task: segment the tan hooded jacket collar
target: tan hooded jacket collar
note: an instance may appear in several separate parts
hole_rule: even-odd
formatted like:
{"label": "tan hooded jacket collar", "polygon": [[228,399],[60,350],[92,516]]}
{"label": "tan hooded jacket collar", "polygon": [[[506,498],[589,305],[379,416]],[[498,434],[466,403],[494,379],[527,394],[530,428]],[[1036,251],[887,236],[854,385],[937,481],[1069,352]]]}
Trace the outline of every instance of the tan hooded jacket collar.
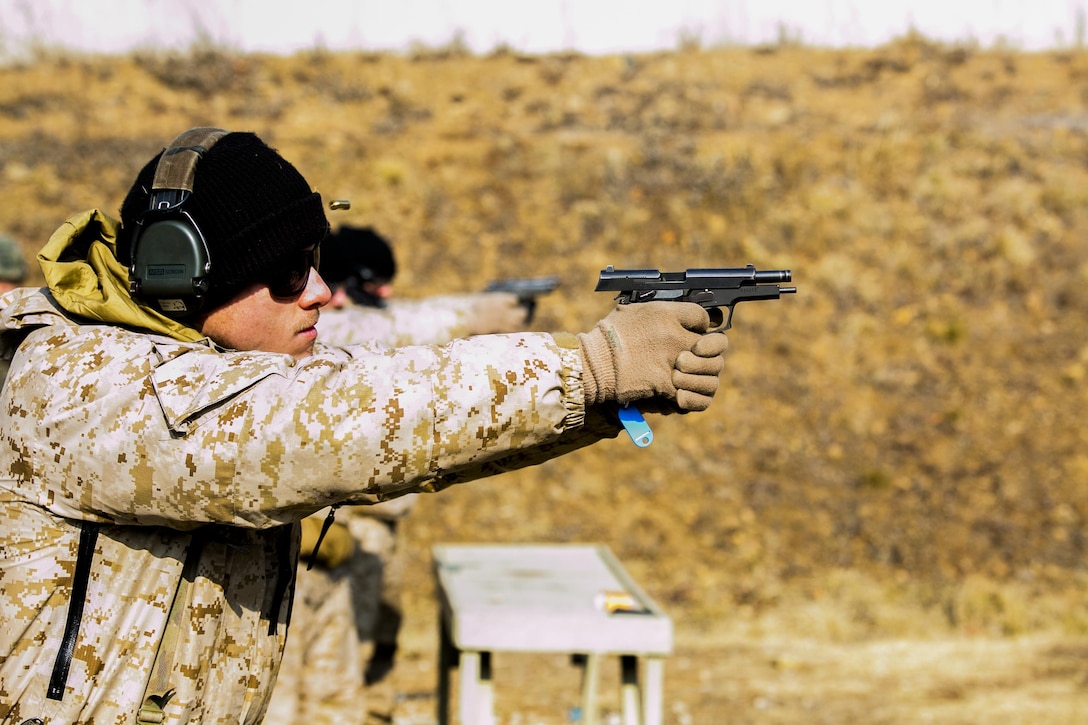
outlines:
{"label": "tan hooded jacket collar", "polygon": [[120,222],[94,208],[72,216],[54,233],[37,257],[51,295],[64,310],[74,315],[105,323],[162,334],[181,341],[194,342],[205,338],[197,330],[169,318],[133,299],[129,291],[128,270],[116,259],[116,242]]}

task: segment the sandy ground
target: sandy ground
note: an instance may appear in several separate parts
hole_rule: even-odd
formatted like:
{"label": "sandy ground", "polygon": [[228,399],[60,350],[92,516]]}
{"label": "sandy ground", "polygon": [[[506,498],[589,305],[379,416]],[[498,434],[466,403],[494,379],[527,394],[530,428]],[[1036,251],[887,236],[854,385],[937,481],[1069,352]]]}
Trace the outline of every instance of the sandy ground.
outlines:
{"label": "sandy ground", "polygon": [[[665,723],[673,725],[711,725],[717,723],[845,723],[958,725],[963,723],[1068,724],[1088,722],[1088,639],[1044,635],[1019,638],[958,638],[928,641],[896,639],[840,643],[801,638],[747,637],[735,634],[687,633],[680,629],[674,655],[666,661]],[[581,671],[566,656],[499,653],[493,657],[496,725],[558,725],[572,722],[579,700]],[[395,722],[401,725],[436,723],[436,634],[422,611],[405,639],[405,651],[398,673],[398,703]],[[601,723],[621,723],[617,665],[606,662],[601,671]]]}

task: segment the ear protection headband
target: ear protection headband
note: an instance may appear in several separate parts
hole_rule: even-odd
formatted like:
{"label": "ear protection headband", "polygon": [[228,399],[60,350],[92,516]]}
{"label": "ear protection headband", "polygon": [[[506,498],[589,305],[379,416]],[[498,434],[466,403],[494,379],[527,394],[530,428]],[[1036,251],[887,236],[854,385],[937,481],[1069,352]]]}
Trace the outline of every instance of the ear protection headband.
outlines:
{"label": "ear protection headband", "polygon": [[192,194],[196,163],[215,143],[230,132],[218,128],[201,127],[188,130],[179,135],[161,155],[153,180],[149,208],[137,222],[131,241],[130,292],[169,317],[187,317],[199,311],[211,285],[209,277],[212,268],[208,245],[196,222],[182,207]]}

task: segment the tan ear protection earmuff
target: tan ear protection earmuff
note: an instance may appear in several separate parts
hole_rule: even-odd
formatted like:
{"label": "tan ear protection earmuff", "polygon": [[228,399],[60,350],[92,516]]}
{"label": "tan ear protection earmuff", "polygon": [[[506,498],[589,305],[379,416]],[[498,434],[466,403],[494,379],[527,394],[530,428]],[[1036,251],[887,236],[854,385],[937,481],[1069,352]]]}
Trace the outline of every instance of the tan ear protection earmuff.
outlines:
{"label": "tan ear protection earmuff", "polygon": [[212,267],[208,246],[197,224],[183,207],[193,191],[196,163],[215,143],[230,132],[219,128],[199,127],[182,132],[163,153],[156,167],[148,210],[138,220],[132,237],[129,276],[131,293],[169,317],[187,317],[198,313],[211,286],[209,277]]}

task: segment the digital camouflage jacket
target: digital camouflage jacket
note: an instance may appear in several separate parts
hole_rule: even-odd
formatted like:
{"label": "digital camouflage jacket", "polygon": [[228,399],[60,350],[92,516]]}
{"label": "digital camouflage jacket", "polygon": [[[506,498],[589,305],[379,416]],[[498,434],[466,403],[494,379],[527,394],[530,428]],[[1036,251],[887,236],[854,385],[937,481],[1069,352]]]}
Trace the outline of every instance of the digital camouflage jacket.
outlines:
{"label": "digital camouflage jacket", "polygon": [[[364,341],[393,346],[444,344],[454,339],[468,335],[477,304],[484,293],[442,295],[416,300],[391,300],[382,308],[349,303],[344,307],[322,311],[318,328],[320,340],[326,344],[337,346],[356,344]],[[401,519],[410,512],[416,499],[416,495],[407,495],[372,505],[341,508],[337,518],[339,523],[353,516],[364,516],[393,521]],[[314,516],[323,519],[324,513],[320,512]]]}
{"label": "digital camouflage jacket", "polygon": [[483,336],[431,347],[316,346],[313,356],[297,361],[280,354],[228,351],[160,322],[145,322],[129,300],[119,314],[116,297],[125,295],[124,272],[112,257],[117,222],[94,210],[68,220],[39,256],[49,289],[20,289],[0,297],[0,349],[16,348],[0,401],[0,723],[134,723],[149,692],[162,723],[259,723],[266,706],[286,635],[297,546],[297,520],[333,502],[363,503],[418,491],[429,491],[542,461],[617,433],[613,423],[585,414],[578,347],[574,337],[539,333]]}

